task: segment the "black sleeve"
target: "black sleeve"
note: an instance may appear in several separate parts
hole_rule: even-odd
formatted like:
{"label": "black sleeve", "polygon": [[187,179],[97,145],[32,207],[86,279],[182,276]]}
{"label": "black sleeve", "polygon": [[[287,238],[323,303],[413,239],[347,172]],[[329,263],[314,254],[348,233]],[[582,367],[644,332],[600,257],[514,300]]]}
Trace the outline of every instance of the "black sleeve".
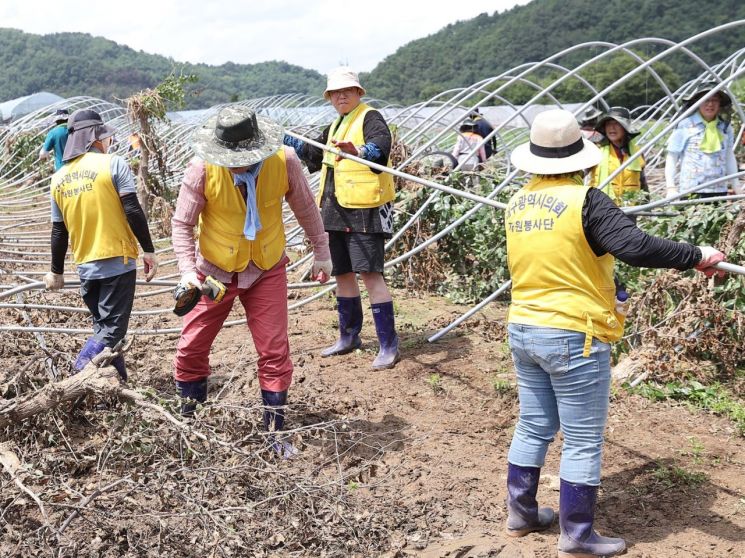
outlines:
{"label": "black sleeve", "polygon": [[595,188],[590,188],[584,202],[582,212],[582,220],[585,236],[594,253],[599,256],[609,253],[623,262],[636,267],[690,269],[696,265],[703,257],[699,248],[688,243],[676,242],[648,235],[636,226],[632,219],[619,209],[607,195]]}
{"label": "black sleeve", "polygon": [[[380,149],[381,153],[380,157],[374,159],[370,159],[371,162],[383,165],[387,165],[391,149],[392,141],[390,130],[382,115],[376,110],[370,110],[365,115],[363,123],[363,135],[365,143],[373,143]],[[371,169],[374,173],[378,174],[382,171]]]}
{"label": "black sleeve", "polygon": [[[485,138],[492,133],[494,129],[484,118],[477,120],[477,128],[476,132],[483,138]],[[484,144],[490,146],[493,152],[496,152],[496,135],[494,135]]]}
{"label": "black sleeve", "polygon": [[130,193],[120,197],[127,220],[132,231],[142,247],[144,252],[154,253],[154,249],[145,215],[142,209],[135,193]]}
{"label": "black sleeve", "polygon": [[68,246],[69,234],[64,222],[52,222],[51,241],[51,271],[56,274],[62,274],[64,271],[64,261]]}
{"label": "black sleeve", "polygon": [[647,179],[643,168],[640,173],[640,187],[642,191],[649,192],[649,189]]}
{"label": "black sleeve", "polygon": [[[323,150],[307,143],[304,143],[300,157],[306,164],[310,173],[316,172],[321,169],[324,152]],[[324,145],[327,143],[330,126],[324,129],[322,133],[315,141]]]}

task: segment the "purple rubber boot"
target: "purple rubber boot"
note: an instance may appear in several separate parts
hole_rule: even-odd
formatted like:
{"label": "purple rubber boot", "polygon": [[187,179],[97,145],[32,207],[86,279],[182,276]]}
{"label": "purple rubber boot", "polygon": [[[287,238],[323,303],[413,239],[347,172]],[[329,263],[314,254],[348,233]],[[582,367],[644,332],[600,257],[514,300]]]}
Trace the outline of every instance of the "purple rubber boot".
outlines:
{"label": "purple rubber boot", "polygon": [[508,516],[506,526],[506,533],[512,537],[521,537],[535,531],[545,530],[551,526],[555,515],[551,507],[539,508],[536,498],[540,475],[540,467],[523,467],[508,463],[507,488],[507,502]]}
{"label": "purple rubber boot", "polygon": [[561,479],[560,484],[560,523],[561,533],[558,544],[558,558],[593,558],[617,556],[624,553],[626,549],[625,541],[620,538],[605,537],[596,533],[593,528],[596,499],[598,487],[594,486],[571,483]]}
{"label": "purple rubber boot", "polygon": [[381,303],[372,304],[371,307],[375,323],[376,330],[380,345],[379,352],[373,363],[372,367],[377,370],[393,368],[400,359],[399,348],[399,340],[395,328],[395,323],[393,301]]}
{"label": "purple rubber boot", "polygon": [[361,340],[359,336],[362,327],[363,317],[361,298],[359,297],[337,297],[337,306],[339,322],[339,338],[333,345],[321,351],[321,356],[326,357],[346,354],[355,350],[361,346]]}
{"label": "purple rubber boot", "polygon": [[94,338],[89,338],[81,350],[74,364],[74,372],[71,374],[75,374],[83,370],[88,363],[106,347],[102,342]]}

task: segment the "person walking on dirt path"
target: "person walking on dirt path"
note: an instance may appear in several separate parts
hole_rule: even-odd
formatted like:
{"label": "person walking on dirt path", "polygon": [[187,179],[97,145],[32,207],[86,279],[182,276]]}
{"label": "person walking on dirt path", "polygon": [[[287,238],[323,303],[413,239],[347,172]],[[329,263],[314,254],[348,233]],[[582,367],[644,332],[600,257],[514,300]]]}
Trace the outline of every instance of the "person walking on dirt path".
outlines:
{"label": "person walking on dirt path", "polygon": [[[698,111],[679,122],[668,140],[665,176],[668,197],[693,190],[696,186],[739,172],[734,152],[734,133],[726,114],[732,105],[732,99],[723,91],[719,91],[707,97]],[[699,198],[705,198],[726,195],[728,190],[727,181],[722,181],[708,187],[697,190],[690,195]],[[717,84],[711,82],[704,82],[684,101],[684,110],[688,109],[703,97],[708,95]],[[742,193],[743,189],[737,179],[731,179],[730,184],[735,193]]]}
{"label": "person walking on dirt path", "polygon": [[[51,181],[51,271],[45,275],[46,289],[59,291],[64,285],[64,260],[70,240],[80,279],[81,295],[93,318],[94,335],[86,341],[74,365],[76,371],[82,370],[89,361],[106,347],[113,348],[123,339],[127,331],[133,303],[136,281],[137,242],[142,246],[145,278],[149,282],[155,275],[158,265],[146,217],[137,199],[134,178],[127,163],[119,156],[107,154],[115,129],[105,125],[99,113],[88,108],[74,111],[68,121],[69,136],[63,155],[64,166],[53,175]],[[120,354],[111,362],[124,382],[128,379],[124,357]]]}
{"label": "person walking on dirt path", "polygon": [[[399,339],[395,328],[394,307],[384,276],[384,243],[392,235],[393,223],[392,204],[395,194],[392,174],[372,169],[361,163],[342,158],[286,135],[284,144],[292,146],[311,172],[321,170],[318,200],[325,229],[328,233],[333,265],[332,273],[335,277],[340,337],[334,344],[321,352],[322,357],[347,354],[361,346],[360,333],[363,321],[361,297],[357,277],[358,273],[368,292],[380,349],[372,365],[373,369],[391,369],[399,360]],[[331,102],[339,116],[320,136],[316,141],[371,162],[390,166],[391,133],[381,113],[360,100],[366,91],[360,84],[356,73],[346,66],[330,71],[324,97]]]}
{"label": "person walking on dirt path", "polygon": [[55,127],[50,130],[47,134],[38,156],[39,160],[43,161],[49,158],[51,153],[54,153],[54,170],[56,171],[63,166],[63,155],[68,136],[68,131],[67,122],[69,117],[69,113],[67,109],[58,109],[55,113]]}
{"label": "person walking on dirt path", "polygon": [[508,456],[506,533],[515,538],[550,527],[555,515],[551,508],[538,508],[536,497],[541,470],[549,444],[560,429],[564,439],[560,463],[559,556],[616,556],[625,550],[624,540],[599,536],[593,529],[597,490],[600,483],[601,455],[609,402],[610,374],[610,343],[621,338],[624,316],[615,310],[613,273],[614,256],[632,266],[686,269],[695,268],[709,275],[720,272],[712,267],[725,258],[719,250],[651,237],[639,229],[603,191],[583,185],[583,171],[601,161],[600,149],[583,137],[574,116],[566,110],[550,110],[539,114],[533,123],[528,143],[518,146],[510,156],[514,167],[532,174],[532,179],[510,199],[505,213],[508,263],[512,281],[512,300],[508,316],[509,341],[517,377],[520,411]]}
{"label": "person walking on dirt path", "polygon": [[[206,276],[211,276],[228,287],[222,301],[216,302],[203,295],[195,308],[185,315],[174,361],[176,385],[182,397],[202,403],[207,399],[207,379],[210,374],[209,351],[237,297],[245,309],[247,322],[258,356],[258,374],[266,430],[283,431],[285,406],[293,371],[288,338],[287,283],[286,265],[290,261],[285,252],[286,241],[281,203],[286,200],[313,247],[313,277],[322,283],[328,280],[331,270],[328,238],[300,163],[294,152],[282,146],[283,130],[280,125],[244,106],[230,105],[223,108],[193,135],[191,147],[197,155],[188,164],[179,193],[172,223],[173,245],[182,277],[180,285],[201,288]],[[289,444],[272,438],[273,447],[280,453],[292,450]],[[182,414],[194,413],[195,403],[182,405]],[[194,226],[199,236],[195,242]]]}
{"label": "person walking on dirt path", "polygon": [[[600,116],[594,128],[605,137],[598,145],[601,155],[600,163],[594,168],[592,176],[592,186],[598,187],[631,157],[637,153],[638,149],[635,138],[640,132],[632,124],[629,111],[624,107],[612,107],[609,112]],[[633,160],[628,166],[613,178],[611,182],[605,185],[602,189],[617,205],[624,205],[624,194],[648,189],[644,172],[645,161],[641,155]]]}

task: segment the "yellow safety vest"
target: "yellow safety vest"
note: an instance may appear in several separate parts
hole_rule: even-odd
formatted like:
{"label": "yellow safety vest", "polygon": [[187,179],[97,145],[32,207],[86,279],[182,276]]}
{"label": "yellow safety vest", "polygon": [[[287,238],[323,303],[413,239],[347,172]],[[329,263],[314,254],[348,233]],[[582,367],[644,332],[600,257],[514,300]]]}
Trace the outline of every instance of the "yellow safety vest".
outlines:
{"label": "yellow safety vest", "polygon": [[125,265],[129,258],[136,259],[138,254],[137,243],[127,221],[119,195],[113,184],[110,169],[112,155],[90,152],[77,158],[55,172],[51,180],[51,193],[62,213],[65,225],[69,232],[74,260],[78,264],[115,257],[123,257]]}
{"label": "yellow safety vest", "polygon": [[[347,159],[335,160],[336,156],[327,150],[324,155],[320,178],[320,188],[317,197],[317,202],[320,207],[326,179],[326,174],[330,168],[334,173],[335,194],[338,202],[342,207],[355,209],[377,207],[391,201],[395,198],[395,191],[393,178],[391,174],[384,172],[377,174],[371,171],[368,166]],[[352,142],[357,147],[365,144],[363,128],[365,114],[373,108],[361,102],[355,109],[333,124],[329,130],[326,146],[333,147],[332,140]],[[387,166],[391,166],[390,159]]]}
{"label": "yellow safety vest", "polygon": [[227,168],[205,163],[206,174],[205,193],[206,203],[200,215],[198,226],[199,250],[205,259],[227,272],[239,272],[245,270],[251,260],[262,270],[270,269],[279,262],[284,251],[286,242],[282,214],[282,201],[289,188],[284,149],[264,160],[257,178],[256,190],[257,206],[262,227],[253,241],[246,239],[243,232],[246,215],[246,203],[240,191],[235,185],[233,175]]}
{"label": "yellow safety vest", "polygon": [[[645,165],[644,158],[640,155],[608,184],[601,189],[619,206],[621,202],[623,194],[628,191],[638,191],[641,186],[641,172]],[[608,142],[599,146],[601,153],[601,162],[594,168],[592,186],[597,187],[627,159],[626,155],[620,162],[615,150],[611,144]],[[630,156],[632,156],[639,150],[633,138],[629,143]]]}
{"label": "yellow safety vest", "polygon": [[597,258],[585,238],[582,223],[582,207],[588,188],[565,177],[551,178],[534,178],[510,199],[506,213],[506,229],[508,264],[512,280],[512,302],[510,307],[508,321],[512,323],[563,329],[586,333],[585,356],[589,355],[593,336],[605,342],[617,341],[622,335],[624,317],[615,312],[615,290],[613,278],[614,258],[610,253]]}

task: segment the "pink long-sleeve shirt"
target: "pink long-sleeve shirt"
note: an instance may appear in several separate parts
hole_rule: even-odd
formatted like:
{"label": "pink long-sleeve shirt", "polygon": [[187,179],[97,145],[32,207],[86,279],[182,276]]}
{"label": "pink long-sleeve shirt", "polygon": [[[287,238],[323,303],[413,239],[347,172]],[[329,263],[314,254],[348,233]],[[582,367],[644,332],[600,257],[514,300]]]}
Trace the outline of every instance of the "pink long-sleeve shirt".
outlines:
{"label": "pink long-sleeve shirt", "polygon": [[[194,228],[206,203],[205,192],[206,174],[204,161],[195,157],[188,164],[179,192],[175,213],[172,219],[172,243],[178,262],[179,272],[184,273],[198,271],[205,275],[210,275],[227,284],[231,283],[236,274],[239,289],[249,288],[264,272],[251,261],[245,270],[236,273],[225,271],[205,259],[201,254],[194,236]],[[289,188],[285,198],[312,246],[315,259],[319,261],[330,260],[327,234],[324,229],[320,214],[298,158],[293,149],[282,147],[285,151]],[[290,260],[284,253],[282,258],[272,269],[286,265]]]}

